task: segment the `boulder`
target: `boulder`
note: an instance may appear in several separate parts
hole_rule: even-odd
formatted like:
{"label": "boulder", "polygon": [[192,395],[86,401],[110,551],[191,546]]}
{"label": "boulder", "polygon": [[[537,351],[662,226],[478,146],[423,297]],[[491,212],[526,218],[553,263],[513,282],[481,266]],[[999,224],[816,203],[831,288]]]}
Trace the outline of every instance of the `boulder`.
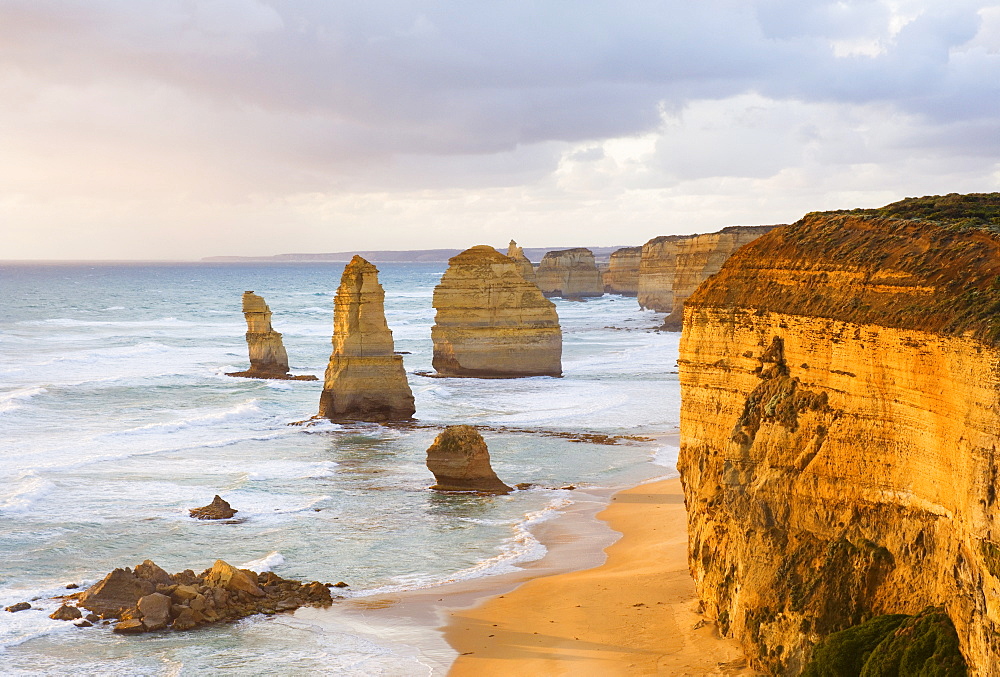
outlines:
{"label": "boulder", "polygon": [[140,634],[148,630],[140,619],[128,619],[115,624],[113,632],[120,634]]}
{"label": "boulder", "polygon": [[250,367],[247,371],[227,373],[228,376],[271,379],[294,380],[317,380],[314,375],[290,376],[287,354],[282,341],[282,335],[274,330],[271,324],[271,311],[263,298],[252,291],[245,291],[242,298],[243,311],[247,325],[246,339],[249,353]]}
{"label": "boulder", "polygon": [[149,630],[157,630],[166,627],[170,620],[171,598],[160,593],[154,593],[140,598],[137,604],[144,626]]}
{"label": "boulder", "polygon": [[477,377],[561,376],[562,333],[554,304],[545,298],[535,284],[524,279],[515,262],[485,244],[471,248],[450,259],[448,268],[434,291],[433,304],[437,311],[431,334],[434,346],[433,365],[438,374],[448,376]]}
{"label": "boulder", "polygon": [[82,618],[82,613],[77,607],[64,604],[48,617],[57,620],[74,620]]}
{"label": "boulder", "polygon": [[584,248],[574,248],[572,249],[552,251],[545,254],[536,273],[537,284],[545,296],[557,296],[570,299],[580,299],[590,297],[601,297],[604,293],[604,284],[591,250]]}
{"label": "boulder", "polygon": [[31,604],[27,602],[20,602],[15,604],[5,607],[5,611],[13,613],[25,610],[28,610],[32,608]]}
{"label": "boulder", "polygon": [[118,618],[127,610],[135,606],[140,598],[155,591],[155,584],[147,580],[140,579],[128,568],[123,569],[117,568],[110,573],[102,580],[82,593],[78,601],[79,606],[94,612],[105,618],[112,617]]}
{"label": "boulder", "polygon": [[356,255],[345,268],[335,298],[333,350],[325,375],[324,388],[320,399],[319,416],[334,420],[391,421],[410,420],[415,412],[414,399],[406,377],[402,356],[395,354],[392,333],[386,322],[384,310],[384,291],[378,280],[376,267],[361,257]]}
{"label": "boulder", "polygon": [[205,585],[223,587],[230,590],[245,592],[256,597],[264,597],[264,592],[260,589],[255,580],[256,574],[248,570],[241,570],[221,560],[216,561],[205,577]]}
{"label": "boulder", "polygon": [[475,427],[467,425],[454,425],[446,427],[435,439],[427,451],[426,465],[435,477],[437,483],[430,488],[441,491],[473,491],[483,493],[510,493],[512,489],[500,480],[492,469],[487,445]]}
{"label": "boulder", "polygon": [[192,518],[206,520],[212,520],[227,519],[232,517],[239,511],[232,508],[230,504],[218,495],[215,495],[213,501],[209,504],[205,506],[188,510]]}

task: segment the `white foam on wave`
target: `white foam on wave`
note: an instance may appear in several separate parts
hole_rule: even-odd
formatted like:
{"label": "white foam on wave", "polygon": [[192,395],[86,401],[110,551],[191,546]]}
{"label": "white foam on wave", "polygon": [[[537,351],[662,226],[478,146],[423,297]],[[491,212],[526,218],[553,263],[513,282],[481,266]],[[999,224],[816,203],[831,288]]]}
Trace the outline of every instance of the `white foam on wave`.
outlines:
{"label": "white foam on wave", "polygon": [[195,326],[193,322],[181,320],[175,317],[167,317],[150,320],[114,321],[92,320],[81,320],[70,318],[52,318],[44,320],[24,320],[16,323],[22,326],[45,326],[68,327],[117,327],[140,328]]}
{"label": "white foam on wave", "polygon": [[653,455],[651,461],[653,464],[665,467],[676,471],[679,451],[679,447],[664,443],[653,450]]}
{"label": "white foam on wave", "polygon": [[254,464],[253,469],[247,473],[247,478],[254,481],[266,481],[286,479],[307,479],[325,477],[333,475],[338,464],[333,461],[310,462],[274,460]]}
{"label": "white foam on wave", "polygon": [[280,552],[272,551],[263,557],[243,563],[237,568],[249,569],[259,574],[260,573],[271,571],[275,568],[284,564],[286,560]]}
{"label": "white foam on wave", "polygon": [[252,399],[226,410],[187,418],[182,418],[174,421],[150,424],[116,432],[108,433],[104,437],[116,437],[136,435],[155,435],[176,433],[195,427],[208,427],[230,422],[257,419],[261,417],[264,413],[258,405],[258,400]]}
{"label": "white foam on wave", "polygon": [[0,512],[22,512],[30,508],[34,502],[53,491],[56,487],[52,482],[36,476],[32,470],[24,473],[18,478],[18,482],[9,493],[0,497]]}
{"label": "white foam on wave", "polygon": [[65,587],[31,589],[12,587],[0,589],[0,607],[5,607],[19,602],[31,600],[31,609],[13,613],[4,613],[4,618],[0,626],[0,655],[6,649],[43,636],[57,632],[79,631],[71,622],[50,619],[49,615],[61,605],[61,601],[52,598],[67,593]]}
{"label": "white foam on wave", "polygon": [[0,414],[21,408],[22,403],[38,395],[44,394],[48,392],[45,388],[38,386],[30,386],[21,388],[5,393],[0,393]]}

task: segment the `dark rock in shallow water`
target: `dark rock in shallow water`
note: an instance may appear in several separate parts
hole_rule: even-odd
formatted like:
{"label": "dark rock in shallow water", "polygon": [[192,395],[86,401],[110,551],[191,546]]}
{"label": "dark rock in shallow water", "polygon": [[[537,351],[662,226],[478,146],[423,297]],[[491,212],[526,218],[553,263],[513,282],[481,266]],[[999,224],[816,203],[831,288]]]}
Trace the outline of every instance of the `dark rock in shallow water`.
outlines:
{"label": "dark rock in shallow water", "polygon": [[114,570],[98,583],[80,594],[79,605],[105,618],[118,618],[127,610],[134,607],[140,598],[155,591],[155,584],[149,581],[138,578],[129,568],[123,569],[119,568]]}
{"label": "dark rock in shallow water", "polygon": [[191,516],[198,519],[209,520],[227,519],[232,517],[239,511],[232,508],[230,504],[216,494],[213,500],[209,505],[189,510]]}
{"label": "dark rock in shallow water", "polygon": [[77,607],[64,604],[48,617],[57,620],[74,620],[82,618],[82,613]]}
{"label": "dark rock in shallow water", "polygon": [[75,626],[80,628],[91,627],[93,626],[93,623],[87,620],[82,620],[74,624]]}
{"label": "dark rock in shallow water", "polygon": [[492,469],[487,445],[475,427],[466,425],[449,426],[437,436],[427,451],[426,465],[434,475],[437,482],[431,489],[443,491],[472,491],[486,493],[509,493],[513,489],[501,481]]}
{"label": "dark rock in shallow water", "polygon": [[113,630],[115,633],[122,634],[139,634],[145,632],[146,629],[141,620],[135,619],[128,619],[116,624]]}
{"label": "dark rock in shallow water", "polygon": [[138,600],[137,606],[144,625],[147,630],[157,630],[166,627],[170,620],[171,602],[171,598],[161,593],[154,593]]}
{"label": "dark rock in shallow water", "polygon": [[30,603],[26,602],[21,602],[5,607],[5,611],[12,613],[30,609],[32,608]]}

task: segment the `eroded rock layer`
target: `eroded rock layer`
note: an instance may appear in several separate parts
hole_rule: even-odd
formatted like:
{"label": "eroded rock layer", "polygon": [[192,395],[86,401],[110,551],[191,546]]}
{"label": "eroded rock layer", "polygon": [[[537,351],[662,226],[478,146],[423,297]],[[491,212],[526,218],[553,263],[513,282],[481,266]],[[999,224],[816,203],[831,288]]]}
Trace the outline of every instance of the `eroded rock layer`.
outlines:
{"label": "eroded rock layer", "polygon": [[591,250],[584,248],[574,248],[572,249],[552,251],[545,254],[536,272],[536,282],[543,293],[547,296],[556,296],[575,299],[590,297],[598,297],[604,295],[604,285]]}
{"label": "eroded rock layer", "polygon": [[384,291],[378,280],[376,267],[361,257],[355,255],[345,268],[335,298],[333,350],[325,375],[324,388],[320,398],[319,416],[335,420],[389,421],[410,419],[415,412],[414,399],[406,377],[402,356],[394,354],[394,343],[384,315]]}
{"label": "eroded rock layer", "polygon": [[[775,229],[736,252],[716,276],[704,282],[686,303],[679,361],[682,392],[680,468],[689,512],[689,562],[707,615],[718,620],[722,632],[741,639],[754,667],[770,674],[799,674],[819,639],[880,614],[917,614],[928,606],[941,606],[953,622],[972,675],[1000,675],[1000,507],[997,503],[1000,386],[1000,237],[970,224],[1000,224],[1000,195],[913,200],[866,212],[811,214],[793,225]],[[948,225],[909,218],[929,214],[952,221]],[[963,214],[987,214],[962,222]]]}
{"label": "eroded rock layer", "polygon": [[426,466],[434,474],[436,483],[430,488],[441,491],[473,491],[483,493],[510,493],[513,489],[501,481],[492,469],[487,445],[475,427],[467,425],[453,425],[445,428],[435,439],[427,451]]}
{"label": "eroded rock layer", "polygon": [[485,377],[557,376],[561,374],[562,335],[554,304],[544,297],[536,285],[524,279],[516,262],[485,245],[473,247],[450,259],[448,268],[434,291],[433,304],[437,311],[431,334],[434,346],[433,365],[438,373],[449,376]]}
{"label": "eroded rock layer", "polygon": [[608,271],[602,273],[604,288],[607,293],[617,294],[625,296],[638,296],[639,270],[642,252],[642,247],[628,247],[617,250],[610,255]]}
{"label": "eroded rock layer", "polygon": [[690,236],[671,235],[652,238],[641,247],[639,276],[637,287],[638,302],[641,308],[662,312],[669,312],[673,306],[673,287],[678,243]]}
{"label": "eroded rock layer", "polygon": [[518,246],[514,240],[510,240],[509,247],[506,255],[517,264],[518,268],[525,280],[534,283],[536,282],[536,277],[533,265],[523,252],[522,248]]}

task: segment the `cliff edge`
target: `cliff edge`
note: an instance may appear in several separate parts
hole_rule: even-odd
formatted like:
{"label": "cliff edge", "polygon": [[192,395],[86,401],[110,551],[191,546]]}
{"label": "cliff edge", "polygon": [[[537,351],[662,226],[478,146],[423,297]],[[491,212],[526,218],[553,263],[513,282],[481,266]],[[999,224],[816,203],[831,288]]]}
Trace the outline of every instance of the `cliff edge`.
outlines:
{"label": "cliff edge", "polygon": [[755,669],[774,674],[800,674],[820,639],[883,614],[918,614],[929,606],[941,607],[954,624],[971,675],[1000,676],[1000,524],[997,501],[1000,415],[1000,234],[1000,194],[912,198],[880,209],[810,214],[794,224],[777,228],[740,249],[686,301],[679,359],[682,394],[680,467],[689,514],[689,564],[708,617],[717,619],[722,633],[740,639]]}

